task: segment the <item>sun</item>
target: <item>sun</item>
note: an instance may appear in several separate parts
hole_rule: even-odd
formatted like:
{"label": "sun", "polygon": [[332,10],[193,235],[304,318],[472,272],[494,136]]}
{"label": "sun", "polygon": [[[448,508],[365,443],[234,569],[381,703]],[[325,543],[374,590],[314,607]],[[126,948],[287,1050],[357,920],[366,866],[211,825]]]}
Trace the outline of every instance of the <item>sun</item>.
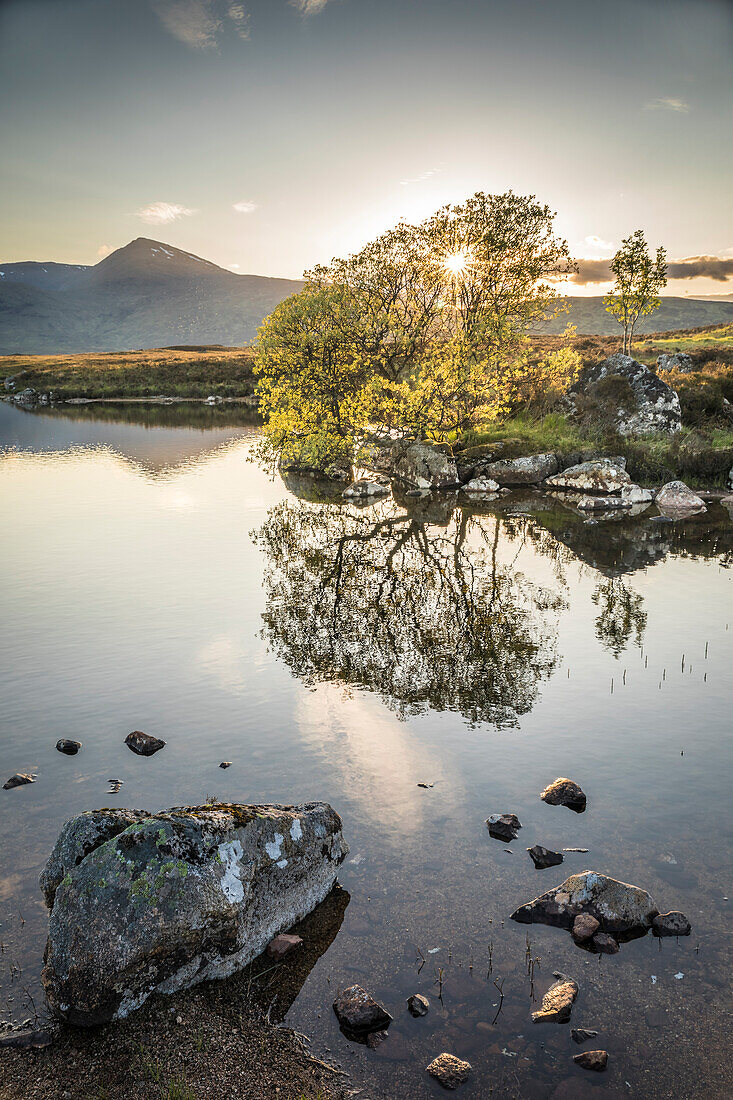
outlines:
{"label": "sun", "polygon": [[448,255],[442,260],[442,265],[447,275],[454,279],[462,277],[465,273],[468,267],[469,261],[469,255],[465,250],[461,250]]}

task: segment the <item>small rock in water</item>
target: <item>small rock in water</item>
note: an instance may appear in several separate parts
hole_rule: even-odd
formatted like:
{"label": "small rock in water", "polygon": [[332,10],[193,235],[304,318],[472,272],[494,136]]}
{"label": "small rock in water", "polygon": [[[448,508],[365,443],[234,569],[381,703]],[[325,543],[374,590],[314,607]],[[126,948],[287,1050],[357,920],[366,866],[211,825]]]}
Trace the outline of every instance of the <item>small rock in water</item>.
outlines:
{"label": "small rock in water", "polygon": [[602,1072],[606,1070],[608,1062],[608,1053],[605,1051],[587,1051],[573,1056],[573,1061],[580,1066],[586,1069],[598,1072]]}
{"label": "small rock in water", "polygon": [[698,513],[706,511],[706,506],[704,501],[681,481],[675,480],[664,485],[656,495],[655,502],[661,514],[673,519],[684,519]]}
{"label": "small rock in water", "polygon": [[509,841],[516,839],[518,831],[522,826],[517,816],[511,813],[492,814],[486,821],[490,834],[493,838],[505,841]]}
{"label": "small rock in water", "polygon": [[416,994],[409,997],[407,1001],[407,1006],[410,1013],[413,1017],[421,1017],[427,1014],[429,1010],[429,1001],[424,995]]}
{"label": "small rock in water", "polygon": [[119,792],[124,784],[124,780],[120,779],[108,779],[109,787],[108,793],[119,793]]}
{"label": "small rock in water", "polygon": [[560,777],[547,786],[541,793],[540,798],[550,805],[564,805],[578,813],[584,812],[586,808],[586,795],[578,784],[568,778]]}
{"label": "small rock in water", "polygon": [[360,985],[354,985],[340,992],[333,1004],[333,1008],[341,1026],[346,1032],[356,1035],[362,1035],[374,1031],[384,1030],[392,1021],[391,1015],[368,993]]}
{"label": "small rock in water", "polygon": [[422,782],[418,782],[417,785],[418,788],[429,789],[433,787],[435,785],[432,783]]}
{"label": "small rock in water", "polygon": [[600,928],[600,924],[598,920],[590,914],[582,913],[575,917],[572,927],[571,932],[573,939],[578,943],[583,943],[593,938]]}
{"label": "small rock in water", "polygon": [[559,972],[555,972],[554,976],[557,980],[544,995],[540,1009],[532,1014],[533,1022],[567,1022],[570,1018],[573,1004],[578,994],[579,986],[573,979]]}
{"label": "small rock in water", "polygon": [[67,755],[76,755],[82,746],[81,742],[69,739],[61,739],[57,741],[56,746],[57,751]]}
{"label": "small rock in water", "polygon": [[575,1029],[571,1029],[571,1037],[578,1045],[597,1037],[599,1031],[590,1029],[579,1028]]}
{"label": "small rock in water", "polygon": [[592,943],[594,947],[599,953],[616,954],[619,950],[619,946],[617,941],[607,933],[599,932],[593,936]]}
{"label": "small rock in water", "polygon": [[563,863],[563,854],[547,849],[539,844],[527,849],[537,869],[544,869],[548,867],[557,865]]}
{"label": "small rock in water", "polygon": [[367,1034],[365,1044],[369,1049],[374,1050],[378,1048],[388,1037],[388,1031],[384,1030],[374,1031]]}
{"label": "small rock in water", "polygon": [[446,1089],[454,1090],[466,1081],[470,1075],[472,1068],[470,1063],[462,1060],[451,1054],[443,1052],[426,1067],[427,1072]]}
{"label": "small rock in water", "polygon": [[232,766],[232,761],[223,761],[218,765],[222,769],[226,769]]}
{"label": "small rock in water", "polygon": [[20,786],[35,782],[35,774],[17,773],[10,777],[3,785],[3,789],[8,790]]}
{"label": "small rock in water", "polygon": [[660,937],[681,936],[686,936],[690,934],[691,929],[691,925],[687,918],[680,912],[674,910],[664,914],[659,914],[653,919],[652,924],[653,933]]}
{"label": "small rock in water", "polygon": [[567,848],[563,848],[563,852],[570,853],[588,853],[590,849],[579,847],[569,847]]}
{"label": "small rock in water", "polygon": [[299,947],[303,942],[302,937],[291,934],[280,934],[273,939],[268,945],[266,951],[268,956],[278,961],[284,957],[295,948]]}
{"label": "small rock in water", "polygon": [[141,731],[133,731],[125,738],[125,742],[130,749],[138,755],[150,756],[166,746],[166,742]]}

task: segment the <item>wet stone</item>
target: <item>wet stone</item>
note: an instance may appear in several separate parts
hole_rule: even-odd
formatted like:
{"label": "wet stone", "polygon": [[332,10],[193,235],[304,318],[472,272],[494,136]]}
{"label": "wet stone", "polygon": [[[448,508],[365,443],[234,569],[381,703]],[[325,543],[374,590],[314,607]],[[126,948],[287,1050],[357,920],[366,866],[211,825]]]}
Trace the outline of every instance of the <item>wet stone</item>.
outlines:
{"label": "wet stone", "polygon": [[56,744],[56,750],[66,755],[76,755],[82,746],[82,743],[78,741],[69,739],[59,739]]}
{"label": "wet stone", "polygon": [[289,934],[280,934],[273,939],[268,945],[266,951],[268,956],[278,961],[283,958],[294,949],[302,945],[303,941],[300,936]]}
{"label": "wet stone", "polygon": [[15,788],[19,786],[26,785],[35,782],[35,776],[31,774],[21,773],[17,773],[10,777],[3,785],[3,789],[7,790]]}
{"label": "wet stone", "polygon": [[581,1044],[597,1037],[598,1031],[596,1030],[580,1028],[571,1029],[571,1037],[576,1044]]}
{"label": "wet stone", "polygon": [[468,1079],[472,1070],[472,1064],[444,1051],[426,1067],[427,1072],[443,1087],[450,1090],[455,1090]]}
{"label": "wet stone", "polygon": [[494,839],[498,839],[504,841],[509,841],[516,839],[519,829],[522,827],[517,816],[511,813],[492,814],[486,821],[490,834]]}
{"label": "wet stone", "polygon": [[227,769],[232,766],[232,761],[222,761],[219,765],[220,770],[221,769]]}
{"label": "wet stone", "polygon": [[136,755],[150,756],[165,747],[166,742],[141,731],[132,731],[125,739],[125,743]]}
{"label": "wet stone", "polygon": [[606,1070],[608,1062],[608,1053],[605,1051],[587,1051],[573,1056],[573,1061],[583,1068],[597,1072],[602,1072]]}
{"label": "wet stone", "polygon": [[626,932],[648,930],[659,910],[649,893],[641,888],[612,878],[590,869],[571,876],[561,884],[515,910],[510,917],[520,923],[541,923],[572,929],[577,915],[588,914],[596,919],[606,932]]}
{"label": "wet stone", "polygon": [[606,933],[599,932],[593,936],[592,943],[593,947],[600,953],[611,954],[615,954],[619,952],[619,947],[618,943],[613,937]]}
{"label": "wet stone", "polygon": [[563,854],[548,849],[540,845],[535,845],[527,850],[537,869],[543,869],[563,863]]}
{"label": "wet stone", "polygon": [[332,1006],[341,1026],[347,1034],[362,1035],[374,1031],[384,1030],[392,1021],[392,1017],[368,992],[358,985],[353,985],[339,993]]}
{"label": "wet stone", "polygon": [[560,777],[547,786],[540,794],[540,799],[550,805],[563,805],[579,813],[584,812],[586,808],[586,796],[581,787],[573,781],[565,777]]}
{"label": "wet stone", "polygon": [[600,923],[596,918],[589,914],[584,913],[578,915],[574,920],[571,932],[574,940],[579,943],[583,943],[593,938],[600,928]]}
{"label": "wet stone", "polygon": [[671,911],[664,914],[659,914],[653,919],[652,924],[653,933],[659,937],[684,936],[690,935],[691,930],[691,925],[687,918],[680,911]]}
{"label": "wet stone", "polygon": [[541,1007],[538,1011],[532,1013],[533,1022],[567,1022],[570,1018],[573,1004],[579,992],[578,984],[571,978],[559,972],[555,972],[553,976],[558,979],[543,996]]}
{"label": "wet stone", "polygon": [[430,1007],[428,1000],[424,995],[416,994],[409,997],[407,1001],[408,1010],[412,1016],[418,1018],[427,1014]]}

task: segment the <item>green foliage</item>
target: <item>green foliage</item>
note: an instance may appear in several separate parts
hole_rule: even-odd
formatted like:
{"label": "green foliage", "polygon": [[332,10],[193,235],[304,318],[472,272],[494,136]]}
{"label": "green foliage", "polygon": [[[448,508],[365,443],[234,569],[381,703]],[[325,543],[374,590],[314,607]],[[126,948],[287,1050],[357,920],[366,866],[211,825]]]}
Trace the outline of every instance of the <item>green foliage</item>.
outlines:
{"label": "green foliage", "polygon": [[658,293],[667,283],[666,253],[662,247],[657,249],[656,258],[652,259],[642,230],[636,230],[630,237],[623,240],[621,247],[614,256],[610,266],[616,279],[614,289],[603,301],[607,311],[612,314],[623,328],[623,352],[630,355],[634,329],[639,319],[656,311],[661,303]]}
{"label": "green foliage", "polygon": [[[283,302],[261,326],[255,368],[270,449],[286,464],[318,467],[333,461],[349,463],[367,432],[403,431],[413,437],[444,439],[492,416],[505,413],[517,401],[528,372],[526,331],[533,322],[559,311],[559,297],[549,280],[571,267],[567,243],[554,236],[552,212],[531,197],[476,194],[461,206],[447,206],[416,227],[401,223],[354,255],[307,273],[305,290]],[[535,365],[534,376],[546,381],[578,367],[574,357],[566,350]]]}

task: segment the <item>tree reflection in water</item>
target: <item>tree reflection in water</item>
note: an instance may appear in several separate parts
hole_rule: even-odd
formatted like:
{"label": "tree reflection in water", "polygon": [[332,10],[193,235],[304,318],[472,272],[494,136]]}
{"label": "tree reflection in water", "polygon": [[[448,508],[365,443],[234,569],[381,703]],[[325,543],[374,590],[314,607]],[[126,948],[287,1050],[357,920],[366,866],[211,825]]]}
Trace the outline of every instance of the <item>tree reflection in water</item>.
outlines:
{"label": "tree reflection in water", "polygon": [[265,581],[267,598],[264,635],[282,660],[307,683],[334,681],[375,691],[400,717],[431,709],[459,711],[469,723],[491,722],[501,729],[513,726],[536,702],[540,682],[549,676],[557,664],[556,619],[565,602],[562,596],[532,581],[499,559],[501,519],[493,515],[471,515],[459,509],[438,527],[426,517],[399,511],[391,500],[366,510],[320,507],[288,499],[272,509],[255,537],[266,553]]}
{"label": "tree reflection in water", "polygon": [[647,614],[643,609],[643,596],[631,591],[620,577],[612,577],[597,586],[591,598],[600,610],[596,620],[596,636],[601,644],[618,658],[633,637],[635,645],[641,647],[647,622]]}

